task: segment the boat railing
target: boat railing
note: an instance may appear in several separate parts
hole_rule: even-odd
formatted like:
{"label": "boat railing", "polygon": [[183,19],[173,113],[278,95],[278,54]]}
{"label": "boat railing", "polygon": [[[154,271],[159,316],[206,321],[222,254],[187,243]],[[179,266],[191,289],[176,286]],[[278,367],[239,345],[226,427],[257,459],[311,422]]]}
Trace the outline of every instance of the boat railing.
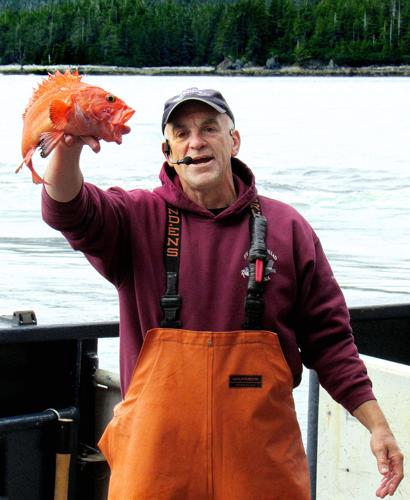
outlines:
{"label": "boat railing", "polygon": [[[98,368],[98,339],[118,337],[118,322],[56,325],[38,325],[31,314],[17,315],[0,322],[0,451],[0,498],[10,500],[46,500],[54,498],[55,477],[61,441],[59,422],[66,420],[74,422],[68,447],[71,458],[67,480],[68,498],[72,500],[103,500],[106,496],[109,473],[108,466],[95,445],[112,414],[112,408],[120,399],[119,375]],[[360,353],[395,362],[410,365],[410,351],[408,347],[410,332],[410,304],[355,308],[350,310],[354,335]],[[317,433],[319,389],[316,375],[310,372],[307,451],[312,483],[312,500],[316,500],[317,452]]]}

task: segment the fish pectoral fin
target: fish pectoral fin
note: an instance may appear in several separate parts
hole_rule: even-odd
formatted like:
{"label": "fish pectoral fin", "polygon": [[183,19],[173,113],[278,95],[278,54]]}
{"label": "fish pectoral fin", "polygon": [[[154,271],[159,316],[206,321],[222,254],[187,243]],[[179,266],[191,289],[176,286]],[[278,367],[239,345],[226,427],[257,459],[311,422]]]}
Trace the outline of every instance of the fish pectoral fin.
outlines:
{"label": "fish pectoral fin", "polygon": [[71,106],[67,105],[64,101],[59,100],[55,100],[50,104],[49,115],[50,119],[54,126],[58,129],[63,129],[67,124],[68,116]]}
{"label": "fish pectoral fin", "polygon": [[40,134],[40,141],[38,145],[40,149],[40,154],[43,158],[47,157],[56,146],[63,136],[65,132],[61,131],[54,131],[56,132],[50,131],[52,132],[45,132]]}

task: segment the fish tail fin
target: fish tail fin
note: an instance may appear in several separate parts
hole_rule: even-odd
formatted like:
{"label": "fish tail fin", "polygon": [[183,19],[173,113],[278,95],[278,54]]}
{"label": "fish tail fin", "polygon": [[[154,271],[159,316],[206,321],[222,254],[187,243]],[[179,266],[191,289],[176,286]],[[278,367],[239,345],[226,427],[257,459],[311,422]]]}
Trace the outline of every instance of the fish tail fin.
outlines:
{"label": "fish tail fin", "polygon": [[32,168],[32,158],[36,149],[36,147],[31,147],[25,155],[22,161],[15,171],[15,173],[17,173],[21,170],[25,163],[29,168]]}
{"label": "fish tail fin", "polygon": [[32,179],[33,183],[38,184],[47,184],[47,183],[35,170],[33,166],[32,159],[34,153],[36,149],[36,147],[32,147],[28,152],[21,163],[17,168],[15,172],[16,173],[18,173],[24,165],[25,164],[30,170],[32,174]]}
{"label": "fish tail fin", "polygon": [[47,184],[48,186],[48,183],[37,173],[32,165],[31,163],[31,165],[27,165],[30,170],[32,174],[32,179],[33,183],[38,184]]}

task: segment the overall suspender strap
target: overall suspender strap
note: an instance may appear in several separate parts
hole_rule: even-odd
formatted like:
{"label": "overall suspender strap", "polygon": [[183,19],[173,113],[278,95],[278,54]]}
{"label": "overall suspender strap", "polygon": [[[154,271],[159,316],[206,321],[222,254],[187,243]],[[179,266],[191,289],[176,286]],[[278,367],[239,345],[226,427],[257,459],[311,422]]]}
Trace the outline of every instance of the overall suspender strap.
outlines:
{"label": "overall suspender strap", "polygon": [[263,294],[265,285],[264,276],[266,263],[268,259],[266,244],[267,219],[262,215],[259,200],[257,199],[250,206],[253,216],[250,222],[251,244],[248,257],[248,265],[249,273],[247,295],[245,299],[245,321],[242,326],[245,329],[262,329],[262,321],[264,310]]}
{"label": "overall suspender strap", "polygon": [[161,327],[176,328],[181,328],[181,323],[178,318],[181,305],[181,298],[178,292],[178,279],[181,243],[181,214],[179,209],[173,206],[167,205],[166,212],[165,250],[166,289],[165,293],[161,298],[160,302],[164,315],[160,324]]}
{"label": "overall suspender strap", "polygon": [[[243,325],[243,329],[261,329],[264,310],[263,294],[265,285],[264,279],[265,267],[267,260],[266,238],[267,220],[261,213],[261,208],[258,198],[250,206],[252,214],[250,221],[250,229],[251,245],[248,258],[249,275],[247,293],[245,301],[245,321]],[[165,250],[166,290],[160,301],[163,314],[163,318],[160,325],[166,328],[181,328],[181,321],[178,319],[182,301],[181,297],[178,293],[178,279],[180,259],[181,237],[181,213],[178,208],[167,205],[166,213]]]}

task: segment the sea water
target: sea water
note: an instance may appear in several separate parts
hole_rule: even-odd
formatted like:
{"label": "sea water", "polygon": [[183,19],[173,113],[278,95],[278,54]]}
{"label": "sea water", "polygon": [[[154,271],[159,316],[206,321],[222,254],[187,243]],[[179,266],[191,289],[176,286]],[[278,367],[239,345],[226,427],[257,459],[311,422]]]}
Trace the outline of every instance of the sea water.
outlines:
{"label": "sea water", "polygon": [[[249,77],[89,76],[83,80],[114,92],[137,111],[130,121],[132,133],[125,137],[122,145],[103,143],[100,155],[84,150],[82,162],[85,179],[104,188],[114,185],[151,189],[158,185],[158,175],[163,159],[161,151],[162,137],[160,123],[164,100],[188,87],[216,88],[222,91],[233,110],[242,141],[239,157],[251,167],[256,177],[259,193],[291,204],[307,218],[318,234],[349,306],[401,303],[410,301],[409,245],[410,241],[410,189],[409,164],[410,78]],[[41,187],[33,185],[27,167],[18,174],[13,173],[21,160],[20,146],[22,126],[21,116],[34,87],[40,82],[41,76],[0,76],[0,137],[1,145],[0,168],[0,315],[10,315],[14,310],[34,309],[40,325],[71,322],[110,321],[119,319],[116,290],[93,270],[81,254],[72,250],[61,236],[42,222],[40,212]],[[100,367],[118,371],[118,339],[100,341]],[[306,431],[307,397],[307,375],[294,394],[302,430]],[[33,165],[42,173],[47,161],[36,154]]]}

